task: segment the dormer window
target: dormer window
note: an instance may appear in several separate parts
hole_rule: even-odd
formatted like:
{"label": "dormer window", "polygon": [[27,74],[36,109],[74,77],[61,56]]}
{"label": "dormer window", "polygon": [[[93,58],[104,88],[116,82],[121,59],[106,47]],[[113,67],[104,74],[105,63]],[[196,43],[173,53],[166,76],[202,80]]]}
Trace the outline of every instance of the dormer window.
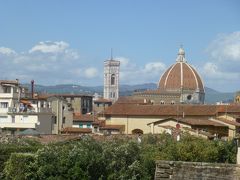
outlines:
{"label": "dormer window", "polygon": [[175,105],[175,101],[171,101],[172,106],[174,103]]}
{"label": "dormer window", "polygon": [[161,102],[160,100],[160,104],[164,104],[166,103],[162,100]]}

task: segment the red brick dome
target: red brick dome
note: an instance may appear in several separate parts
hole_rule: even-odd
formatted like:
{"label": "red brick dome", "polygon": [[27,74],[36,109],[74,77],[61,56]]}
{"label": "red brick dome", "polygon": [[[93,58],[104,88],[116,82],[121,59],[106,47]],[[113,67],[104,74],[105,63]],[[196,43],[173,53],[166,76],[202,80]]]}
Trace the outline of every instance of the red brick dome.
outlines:
{"label": "red brick dome", "polygon": [[185,58],[185,52],[183,48],[181,48],[180,47],[176,63],[169,67],[168,70],[164,73],[160,79],[159,83],[159,87],[160,91],[173,91],[190,90],[202,92],[204,92],[204,88],[203,83],[199,75],[195,69],[187,63],[186,59]]}

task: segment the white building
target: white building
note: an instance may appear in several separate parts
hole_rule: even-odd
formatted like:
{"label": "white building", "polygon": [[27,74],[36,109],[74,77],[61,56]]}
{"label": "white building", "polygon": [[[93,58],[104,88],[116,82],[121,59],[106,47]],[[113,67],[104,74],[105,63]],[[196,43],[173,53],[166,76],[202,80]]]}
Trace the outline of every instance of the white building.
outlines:
{"label": "white building", "polygon": [[108,60],[104,61],[104,99],[109,99],[113,101],[114,102],[118,99],[119,95],[119,75],[120,61],[118,61],[111,59],[112,60]]}
{"label": "white building", "polygon": [[41,133],[46,134],[52,134],[52,115],[51,110],[47,102],[29,98],[29,101],[25,96],[23,92],[22,94],[24,88],[20,86],[18,80],[11,81],[5,80],[0,80],[0,128],[2,132],[8,133],[15,134],[16,131],[21,131],[27,129],[34,129]]}

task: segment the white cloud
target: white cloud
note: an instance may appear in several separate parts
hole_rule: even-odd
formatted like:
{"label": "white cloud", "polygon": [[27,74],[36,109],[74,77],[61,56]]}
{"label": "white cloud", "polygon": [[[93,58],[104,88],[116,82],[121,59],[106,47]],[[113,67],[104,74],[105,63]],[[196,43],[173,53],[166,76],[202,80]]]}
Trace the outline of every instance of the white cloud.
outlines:
{"label": "white cloud", "polygon": [[148,73],[156,73],[158,74],[165,70],[166,68],[165,64],[164,64],[160,62],[150,62],[152,63],[147,63],[144,68],[144,71]]}
{"label": "white cloud", "polygon": [[134,63],[130,61],[131,60],[125,57],[118,57],[114,59],[121,61],[120,62],[120,82],[123,84],[136,84],[140,83],[157,82],[159,79],[161,75],[165,70],[167,66],[160,61],[154,62],[150,62],[146,64],[143,66],[138,66]]}
{"label": "white cloud", "polygon": [[220,34],[215,40],[211,42],[207,49],[207,51],[211,56],[211,57],[220,61],[226,61],[224,60],[231,61],[240,61],[240,31],[239,31],[228,34]]}
{"label": "white cloud", "polygon": [[81,84],[83,83],[87,84],[88,81],[95,80],[98,70],[93,66],[87,68],[85,62],[80,57],[78,52],[70,48],[69,44],[63,41],[53,42],[48,41],[38,43],[32,47],[29,51],[18,53],[8,48],[0,48],[0,61],[1,73],[7,76],[2,76],[2,78],[7,79],[15,79],[17,78],[21,80],[21,82],[30,82],[31,79],[35,79],[36,83],[43,84],[61,84],[66,82],[73,83]]}
{"label": "white cloud", "polygon": [[48,53],[61,53],[65,51],[69,46],[69,44],[63,41],[56,42],[46,41],[44,42],[40,42],[29,50],[29,53],[37,52]]}
{"label": "white cloud", "polygon": [[204,65],[203,70],[203,74],[206,74],[204,75],[208,77],[206,78],[210,78],[214,79],[227,81],[228,80],[236,80],[240,78],[239,73],[235,72],[225,72],[220,69],[216,64],[209,62],[208,62]]}
{"label": "white cloud", "polygon": [[14,55],[17,53],[15,51],[9,48],[4,47],[0,47],[0,53],[4,55]]}
{"label": "white cloud", "polygon": [[95,68],[91,67],[86,69],[85,68],[84,75],[85,73],[85,77],[89,78],[93,78],[97,76],[98,74],[98,70]]}
{"label": "white cloud", "polygon": [[125,68],[126,67],[129,65],[129,59],[124,57],[117,57],[114,59],[120,61],[120,66]]}
{"label": "white cloud", "polygon": [[200,70],[202,72],[206,86],[214,88],[225,89],[229,89],[228,90],[232,87],[237,87],[236,83],[237,84],[239,84],[240,74],[239,68],[240,66],[240,31],[239,31],[227,34],[219,34],[216,38],[216,39],[211,42],[210,43],[206,50],[208,57],[208,61],[204,64]]}

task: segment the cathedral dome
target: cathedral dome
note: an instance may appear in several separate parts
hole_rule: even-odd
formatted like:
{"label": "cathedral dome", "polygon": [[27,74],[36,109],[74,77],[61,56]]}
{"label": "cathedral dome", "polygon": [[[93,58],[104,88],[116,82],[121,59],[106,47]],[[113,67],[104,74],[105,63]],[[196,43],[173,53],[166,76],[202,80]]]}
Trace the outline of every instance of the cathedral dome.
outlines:
{"label": "cathedral dome", "polygon": [[173,92],[188,91],[203,92],[204,94],[204,88],[203,83],[199,75],[195,69],[190,65],[188,64],[186,59],[185,58],[185,52],[182,46],[179,50],[178,55],[176,61],[176,63],[169,67],[165,73],[164,73],[160,79],[158,88],[163,92],[167,91],[168,92]]}

